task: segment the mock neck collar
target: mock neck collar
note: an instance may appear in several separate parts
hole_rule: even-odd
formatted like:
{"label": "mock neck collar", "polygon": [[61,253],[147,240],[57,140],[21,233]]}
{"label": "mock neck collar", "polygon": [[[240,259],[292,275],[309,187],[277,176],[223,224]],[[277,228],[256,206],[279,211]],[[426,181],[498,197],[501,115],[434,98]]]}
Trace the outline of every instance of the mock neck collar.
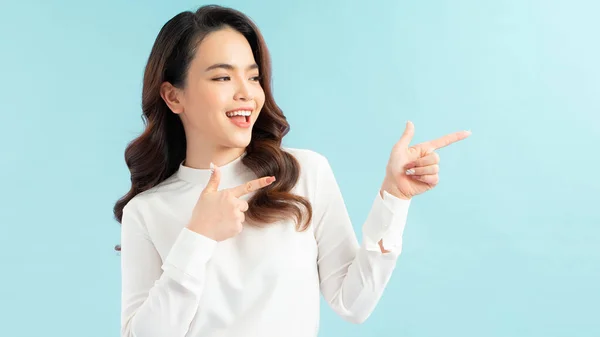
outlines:
{"label": "mock neck collar", "polygon": [[[210,169],[201,169],[189,167],[184,165],[185,160],[181,162],[176,173],[177,177],[186,182],[205,184],[207,183],[211,175]],[[242,158],[246,155],[246,151],[243,154],[226,164],[220,167],[221,177],[221,181],[238,176],[243,173],[245,167],[242,162]]]}

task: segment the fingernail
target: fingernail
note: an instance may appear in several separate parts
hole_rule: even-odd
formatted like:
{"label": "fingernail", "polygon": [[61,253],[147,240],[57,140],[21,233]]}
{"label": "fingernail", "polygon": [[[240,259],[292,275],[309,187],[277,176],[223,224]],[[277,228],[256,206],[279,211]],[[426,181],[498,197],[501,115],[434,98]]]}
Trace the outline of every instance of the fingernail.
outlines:
{"label": "fingernail", "polygon": [[266,180],[269,184],[275,181],[276,180],[275,177],[268,177]]}
{"label": "fingernail", "polygon": [[413,175],[415,172],[415,170],[411,169],[409,169],[405,171],[406,175]]}
{"label": "fingernail", "polygon": [[411,168],[415,166],[415,162],[410,162],[404,167],[409,168]]}
{"label": "fingernail", "polygon": [[214,167],[215,167],[213,163],[211,161],[210,165],[210,169],[211,173],[214,173]]}

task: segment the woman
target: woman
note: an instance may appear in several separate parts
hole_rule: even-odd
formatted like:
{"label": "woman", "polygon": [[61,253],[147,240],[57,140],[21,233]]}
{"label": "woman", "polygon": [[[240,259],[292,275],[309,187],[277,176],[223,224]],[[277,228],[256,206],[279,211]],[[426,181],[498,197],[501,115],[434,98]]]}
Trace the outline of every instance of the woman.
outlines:
{"label": "woman", "polygon": [[143,106],[146,130],[128,146],[125,155],[131,173],[132,189],[115,204],[114,212],[122,227],[122,336],[199,336],[316,336],[318,331],[320,292],[336,313],[351,322],[362,323],[375,307],[392,273],[401,249],[401,238],[411,197],[434,187],[438,181],[438,156],[433,150],[466,137],[469,133],[461,132],[409,148],[414,126],[409,122],[401,139],[393,148],[381,189],[375,192],[373,206],[363,226],[364,241],[359,246],[337,184],[327,159],[312,150],[282,147],[281,142],[290,127],[274,100],[270,88],[271,72],[268,50],[257,27],[241,12],[217,6],[204,6],[197,11],[177,14],[162,28],[152,49],[144,75]]}

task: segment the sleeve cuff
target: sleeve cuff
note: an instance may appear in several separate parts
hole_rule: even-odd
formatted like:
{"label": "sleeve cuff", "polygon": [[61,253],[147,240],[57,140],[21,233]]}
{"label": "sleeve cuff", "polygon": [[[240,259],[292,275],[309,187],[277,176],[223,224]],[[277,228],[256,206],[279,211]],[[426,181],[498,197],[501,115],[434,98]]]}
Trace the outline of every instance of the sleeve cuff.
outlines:
{"label": "sleeve cuff", "polygon": [[393,251],[401,248],[403,231],[405,227],[406,221],[411,200],[400,199],[383,190],[383,198],[378,191],[370,212],[363,226],[363,233],[367,250],[374,251],[381,251],[378,242],[383,239],[383,247],[387,250]]}
{"label": "sleeve cuff", "polygon": [[163,266],[163,270],[168,273],[177,281],[183,283],[185,279],[190,277],[196,280],[202,280],[204,275],[205,265],[211,258],[217,244],[217,242],[213,240],[184,227],[172,247],[167,257]]}

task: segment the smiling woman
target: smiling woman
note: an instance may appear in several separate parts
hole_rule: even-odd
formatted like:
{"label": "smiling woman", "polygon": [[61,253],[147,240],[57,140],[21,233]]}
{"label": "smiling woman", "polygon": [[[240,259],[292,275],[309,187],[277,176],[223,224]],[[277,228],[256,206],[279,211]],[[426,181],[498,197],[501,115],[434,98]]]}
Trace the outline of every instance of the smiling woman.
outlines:
{"label": "smiling woman", "polygon": [[[142,102],[146,125],[144,132],[127,147],[124,155],[131,174],[131,189],[114,205],[114,214],[121,224],[122,290],[121,335],[143,337],[316,336],[319,326],[320,292],[334,311],[349,322],[362,323],[372,313],[390,278],[401,250],[402,234],[411,197],[433,187],[437,182],[437,155],[434,150],[466,137],[462,134],[450,135],[435,141],[408,148],[413,129],[410,123],[399,143],[394,146],[382,188],[373,191],[373,206],[363,226],[363,242],[359,245],[339,188],[327,159],[319,153],[305,149],[282,147],[282,139],[290,129],[285,117],[273,98],[270,85],[271,73],[268,50],[258,29],[250,19],[238,11],[218,6],[205,6],[194,12],[180,13],[167,22],[158,35],[145,70]],[[411,162],[413,175],[406,175],[403,167]]]}
{"label": "smiling woman", "polygon": [[[257,27],[241,13],[214,6],[205,6],[195,13],[184,12],[171,19],[162,29],[153,48],[145,71],[142,103],[146,125],[144,133],[129,145],[125,154],[127,164],[131,172],[132,185],[130,191],[116,203],[114,210],[116,218],[121,221],[124,206],[135,196],[158,185],[173,174],[185,160],[185,167],[207,168],[211,162],[225,164],[244,154],[243,163],[258,176],[278,176],[280,183],[266,190],[257,191],[246,214],[249,220],[259,223],[270,223],[295,215],[300,228],[306,228],[311,215],[311,206],[304,198],[288,193],[299,177],[299,165],[294,157],[280,148],[281,141],[289,129],[289,124],[272,97],[270,86],[270,60],[266,46]],[[245,115],[243,119],[236,115]]]}

